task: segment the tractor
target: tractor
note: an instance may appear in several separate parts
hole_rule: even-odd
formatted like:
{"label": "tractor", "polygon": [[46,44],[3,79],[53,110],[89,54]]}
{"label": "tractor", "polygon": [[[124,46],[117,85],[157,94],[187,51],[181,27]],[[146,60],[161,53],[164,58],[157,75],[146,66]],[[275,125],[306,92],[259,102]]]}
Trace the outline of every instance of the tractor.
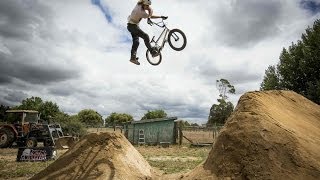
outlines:
{"label": "tractor", "polygon": [[[40,119],[38,111],[30,110],[7,110],[6,112],[5,119],[6,123],[0,125],[0,148],[4,148],[11,147],[15,142],[18,147],[26,147],[31,148],[37,146],[39,142],[43,143],[43,146],[56,146],[58,140],[65,137],[59,124],[50,124]],[[67,146],[61,145],[59,145],[65,147]]]}

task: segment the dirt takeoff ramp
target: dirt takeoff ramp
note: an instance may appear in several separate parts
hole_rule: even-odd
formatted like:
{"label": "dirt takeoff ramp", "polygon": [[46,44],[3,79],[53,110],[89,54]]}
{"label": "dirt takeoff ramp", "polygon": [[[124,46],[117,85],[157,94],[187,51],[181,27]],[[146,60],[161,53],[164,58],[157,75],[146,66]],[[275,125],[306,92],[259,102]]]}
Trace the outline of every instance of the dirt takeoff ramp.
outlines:
{"label": "dirt takeoff ramp", "polygon": [[41,179],[61,179],[65,180],[72,179],[146,179],[150,179],[152,176],[152,168],[142,156],[126,139],[123,135],[116,133],[106,133],[94,134],[95,133],[87,135],[83,138],[58,159],[45,169],[32,178],[36,180]]}
{"label": "dirt takeoff ramp", "polygon": [[311,102],[302,96],[290,91],[266,91],[264,92],[250,92],[243,95],[239,101],[235,111],[227,121],[212,149],[206,161],[191,172],[182,177],[186,179],[276,179],[320,179],[320,106]]}

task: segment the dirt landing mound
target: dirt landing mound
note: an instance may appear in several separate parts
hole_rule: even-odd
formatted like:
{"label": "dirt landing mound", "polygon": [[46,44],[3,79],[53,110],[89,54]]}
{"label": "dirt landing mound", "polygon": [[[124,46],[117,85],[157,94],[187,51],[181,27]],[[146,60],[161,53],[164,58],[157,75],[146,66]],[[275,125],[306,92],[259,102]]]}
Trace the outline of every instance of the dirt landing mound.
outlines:
{"label": "dirt landing mound", "polygon": [[116,133],[101,133],[99,134],[89,134],[76,143],[72,148],[44,170],[37,174],[31,179],[64,179],[62,180],[71,179],[150,179],[152,176],[152,168],[142,156],[126,139],[123,135]]}
{"label": "dirt landing mound", "polygon": [[184,176],[187,179],[218,179],[222,178],[241,179],[319,179],[320,175],[320,106],[293,92],[289,91],[267,91],[265,92],[252,92],[244,94],[240,99],[235,111],[229,119],[220,134],[210,153],[206,162]]}

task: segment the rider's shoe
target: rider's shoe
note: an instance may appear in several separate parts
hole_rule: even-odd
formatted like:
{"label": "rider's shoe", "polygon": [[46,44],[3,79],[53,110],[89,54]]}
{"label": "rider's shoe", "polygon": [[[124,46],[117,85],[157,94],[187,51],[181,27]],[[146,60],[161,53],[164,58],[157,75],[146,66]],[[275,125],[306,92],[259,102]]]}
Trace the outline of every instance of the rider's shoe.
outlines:
{"label": "rider's shoe", "polygon": [[158,55],[158,51],[156,47],[153,47],[151,51],[152,58],[153,57],[159,56]]}
{"label": "rider's shoe", "polygon": [[131,58],[130,61],[131,62],[137,65],[140,65],[140,62],[137,60],[140,58],[136,57],[135,58]]}

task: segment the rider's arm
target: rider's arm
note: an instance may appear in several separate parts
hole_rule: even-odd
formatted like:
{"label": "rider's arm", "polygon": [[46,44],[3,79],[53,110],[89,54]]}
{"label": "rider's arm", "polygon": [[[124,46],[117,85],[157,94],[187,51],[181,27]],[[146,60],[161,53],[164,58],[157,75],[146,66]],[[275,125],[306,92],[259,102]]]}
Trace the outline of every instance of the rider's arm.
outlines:
{"label": "rider's arm", "polygon": [[162,16],[159,16],[154,15],[150,16],[151,19],[162,18]]}
{"label": "rider's arm", "polygon": [[146,10],[148,11],[149,17],[147,18],[155,19],[159,18],[163,18],[166,19],[165,16],[161,16],[153,15],[153,11],[151,7],[149,5],[148,8]]}

